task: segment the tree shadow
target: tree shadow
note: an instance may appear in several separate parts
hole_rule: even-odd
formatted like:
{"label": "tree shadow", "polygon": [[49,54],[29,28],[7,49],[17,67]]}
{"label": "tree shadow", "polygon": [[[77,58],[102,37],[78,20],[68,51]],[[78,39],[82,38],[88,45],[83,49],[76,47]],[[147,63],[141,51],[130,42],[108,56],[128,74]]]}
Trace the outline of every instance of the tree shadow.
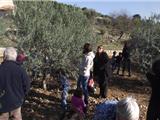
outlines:
{"label": "tree shadow", "polygon": [[141,81],[135,78],[130,77],[118,76],[114,76],[112,81],[111,81],[110,85],[111,89],[113,86],[113,88],[115,87],[123,91],[129,92],[132,93],[136,93],[143,94],[150,93],[150,89],[149,84],[144,83]]}
{"label": "tree shadow", "polygon": [[46,92],[45,91],[39,92],[35,89],[32,89],[29,94],[23,106],[22,107],[22,111],[23,119],[26,120],[59,120],[59,117],[62,111],[61,112],[60,100],[57,96],[56,98],[53,92],[53,96],[51,92],[51,94],[46,94]]}

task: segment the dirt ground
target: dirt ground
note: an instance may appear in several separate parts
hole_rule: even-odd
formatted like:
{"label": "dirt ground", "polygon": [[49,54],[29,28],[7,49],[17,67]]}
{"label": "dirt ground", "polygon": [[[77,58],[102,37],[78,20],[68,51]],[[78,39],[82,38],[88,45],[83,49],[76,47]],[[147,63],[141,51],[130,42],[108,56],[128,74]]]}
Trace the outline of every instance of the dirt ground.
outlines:
{"label": "dirt ground", "polygon": [[[109,87],[108,96],[106,99],[100,99],[98,98],[98,94],[99,90],[97,85],[97,93],[93,96],[89,98],[89,103],[88,120],[92,120],[93,115],[96,104],[100,103],[108,99],[109,100],[114,99],[118,99],[118,100],[127,96],[131,96],[135,98],[136,98],[140,108],[140,119],[138,120],[145,120],[146,118],[146,114],[150,93],[151,91],[147,81],[146,81],[142,75],[135,73],[131,77],[114,75],[113,80],[109,83]],[[49,86],[49,90],[45,91],[43,89],[39,88],[40,84],[40,82],[35,80],[32,84],[32,88],[22,109],[23,119],[26,120],[59,120],[62,116],[62,111],[60,105],[60,97],[61,91],[59,90],[59,86],[56,81],[58,80],[50,80]],[[76,86],[76,81],[71,81],[71,89],[69,94],[68,103],[69,103],[71,97]]]}

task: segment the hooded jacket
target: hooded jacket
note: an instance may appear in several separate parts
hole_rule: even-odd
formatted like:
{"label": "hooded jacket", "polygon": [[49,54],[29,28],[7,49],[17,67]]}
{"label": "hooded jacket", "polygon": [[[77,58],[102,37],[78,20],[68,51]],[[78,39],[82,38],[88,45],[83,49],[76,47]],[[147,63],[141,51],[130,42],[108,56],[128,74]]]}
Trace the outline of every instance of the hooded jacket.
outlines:
{"label": "hooded jacket", "polygon": [[90,76],[90,70],[92,69],[93,65],[93,60],[95,56],[96,55],[92,52],[90,52],[88,53],[83,55],[82,61],[80,67],[80,75],[86,76]]}
{"label": "hooded jacket", "polygon": [[14,61],[11,61],[7,60],[3,62],[0,67],[0,113],[1,113],[9,112],[19,107],[23,104],[25,96],[28,93],[30,85],[29,77],[28,76],[24,69],[20,66],[20,64]]}

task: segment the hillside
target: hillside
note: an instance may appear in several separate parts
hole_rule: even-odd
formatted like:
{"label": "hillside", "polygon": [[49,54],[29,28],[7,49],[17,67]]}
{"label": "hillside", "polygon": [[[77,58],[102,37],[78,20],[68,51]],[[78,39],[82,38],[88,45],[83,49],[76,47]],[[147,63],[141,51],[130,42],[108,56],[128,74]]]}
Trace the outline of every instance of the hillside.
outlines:
{"label": "hillside", "polygon": [[[121,19],[117,17],[115,18],[111,17],[113,16],[102,15],[102,14],[95,11],[95,10],[84,8],[81,9],[76,7],[76,9],[82,10],[84,15],[85,15],[90,22],[94,30],[94,34],[98,35],[99,37],[100,38],[98,43],[104,45],[106,49],[112,50],[113,48],[118,50],[122,48],[123,44],[123,41],[125,41],[129,39],[129,34],[127,30],[124,30],[124,32],[122,36],[121,37],[121,32],[123,28],[123,26],[119,26],[118,19]],[[14,46],[16,45],[15,38],[16,40],[15,34],[16,34],[14,30],[16,29],[12,19],[10,17],[10,13],[5,14],[1,12],[0,21],[0,42],[1,47],[12,46],[12,45]],[[72,7],[73,6],[61,4],[59,3],[61,5]],[[119,14],[121,15],[116,15],[119,16],[126,17],[126,16],[122,14],[123,15]],[[127,18],[123,18],[126,19],[131,20],[129,17]],[[126,23],[125,25],[127,25]]]}
{"label": "hillside", "polygon": [[[67,112],[65,116],[60,105],[61,95],[61,91],[59,88],[59,83],[60,81],[53,79],[48,79],[48,90],[42,90],[40,81],[35,81],[32,83],[32,87],[28,97],[27,98],[23,107],[22,111],[24,112],[23,116],[25,120],[31,119],[32,120],[69,120],[71,119],[67,119],[67,114],[69,114],[69,112]],[[94,115],[96,104],[104,102],[106,100],[116,99],[119,100],[125,97],[130,96],[131,96],[137,99],[138,104],[140,108],[140,116],[139,120],[146,120],[146,115],[149,98],[149,94],[151,93],[150,87],[147,85],[145,80],[141,80],[143,79],[140,73],[133,73],[131,78],[130,78],[126,76],[122,77],[123,76],[114,75],[114,77],[110,83],[109,82],[109,86],[108,97],[105,99],[100,99],[98,96],[99,89],[97,85],[96,84],[97,91],[94,95],[90,95],[89,100],[89,108],[87,114],[87,120],[92,120]],[[71,81],[71,88],[69,92],[68,103],[69,104],[70,104],[70,100],[75,88],[76,88],[76,81]]]}
{"label": "hillside", "polygon": [[99,44],[103,44],[107,50],[111,50],[118,49],[116,50],[122,49],[123,46],[123,42],[129,40],[130,38],[130,34],[132,27],[133,17],[130,16],[124,13],[121,13],[110,16],[101,14],[102,13],[97,13],[96,11],[92,9],[82,8],[82,9],[84,13],[91,22],[95,32],[95,34],[97,34],[99,35],[101,39],[99,40]]}
{"label": "hillside", "polygon": [[[125,14],[121,14],[114,16],[103,15],[91,9],[83,8],[62,4],[55,2],[51,4],[46,2],[34,3],[34,4],[24,1],[21,3],[17,1],[18,11],[15,15],[2,15],[0,18],[0,46],[3,47],[12,46],[21,47],[25,49],[29,59],[24,65],[32,79],[31,89],[22,108],[23,120],[62,120],[63,114],[60,104],[61,95],[60,82],[57,78],[57,70],[61,67],[67,71],[71,72],[72,77],[70,81],[71,83],[71,88],[69,92],[68,102],[70,105],[70,99],[76,87],[76,77],[74,76],[78,70],[79,62],[82,52],[82,46],[88,41],[94,44],[94,50],[96,50],[97,45],[102,44],[106,50],[121,50],[125,41],[129,40],[132,28],[133,28],[132,18]],[[137,99],[138,104],[140,108],[140,120],[146,120],[146,115],[147,107],[151,90],[145,77],[137,69],[134,65],[132,65],[135,69],[132,68],[132,77],[125,76],[121,76],[122,71],[120,71],[120,75],[113,73],[113,79],[110,81],[109,86],[108,97],[105,99],[100,99],[98,96],[99,89],[97,84],[97,92],[89,97],[89,107],[87,116],[88,120],[92,120],[96,104],[100,103],[106,100],[116,99],[119,100],[127,96],[132,96]],[[33,72],[37,73],[33,76]]]}

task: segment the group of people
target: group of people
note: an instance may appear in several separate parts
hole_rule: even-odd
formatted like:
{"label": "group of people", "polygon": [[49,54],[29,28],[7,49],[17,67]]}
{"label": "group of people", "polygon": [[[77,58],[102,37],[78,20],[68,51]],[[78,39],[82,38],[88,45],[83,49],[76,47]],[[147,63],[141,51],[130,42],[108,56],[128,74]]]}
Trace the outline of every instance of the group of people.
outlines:
{"label": "group of people", "polygon": [[[111,62],[108,56],[104,51],[102,45],[98,46],[96,54],[92,51],[92,44],[86,43],[83,48],[83,55],[80,67],[79,73],[79,77],[77,81],[77,88],[74,93],[71,99],[71,110],[73,114],[69,120],[79,119],[81,120],[85,119],[88,107],[89,107],[89,101],[88,82],[91,77],[91,71],[93,67],[93,74],[92,79],[98,83],[100,89],[99,98],[106,98],[107,96],[108,84],[112,77],[112,71]],[[18,60],[16,48],[10,47],[5,49],[4,54],[4,60],[0,66],[0,120],[7,120],[11,119],[16,120],[22,120],[21,107],[24,102],[26,96],[27,96],[30,86],[30,80],[26,72],[21,65],[22,63]],[[139,120],[139,108],[137,103],[135,99],[130,97],[127,97],[119,101],[112,100],[110,101],[106,101],[96,106],[95,112],[93,120],[132,120]],[[160,59],[156,59],[153,64],[151,71],[147,72],[147,77],[150,83],[152,88],[152,92],[148,109],[147,116],[147,120],[155,120],[160,119],[160,113],[159,115],[160,107],[160,96],[158,92],[160,89],[159,84],[160,86]],[[68,93],[70,86],[69,79],[64,70],[60,69],[58,73],[61,81],[62,89],[62,97],[61,104],[63,109],[66,110],[68,109],[67,101]],[[22,56],[20,60],[25,60]]]}
{"label": "group of people", "polygon": [[[77,83],[77,88],[75,91],[74,95],[72,96],[71,103],[71,107],[74,112],[77,113],[77,117],[81,120],[84,119],[85,115],[86,114],[89,102],[88,100],[89,96],[89,92],[88,85],[90,82],[88,81],[92,80],[96,81],[99,85],[100,90],[99,94],[99,98],[106,98],[107,96],[108,88],[108,84],[112,77],[112,70],[111,61],[108,56],[106,52],[104,50],[102,45],[99,45],[95,54],[94,53],[92,50],[92,48],[91,44],[87,43],[86,43],[83,48],[83,55],[79,70],[79,77]],[[60,79],[63,86],[62,95],[62,104],[63,108],[67,108],[67,104],[66,99],[68,95],[67,93],[69,84],[68,85],[67,79],[61,79],[63,78],[67,75],[64,74],[59,74],[61,75]],[[134,103],[137,108],[137,115],[133,114],[135,117],[132,119],[126,119],[129,120],[138,120],[139,112],[139,108],[136,106],[138,106],[134,99],[130,98],[125,98],[127,99],[122,100],[126,106]],[[120,114],[118,119],[117,117],[117,120],[121,120],[120,118],[124,118]],[[101,108],[97,110],[100,111],[104,111]],[[133,110],[132,106],[128,109],[132,109],[132,113],[133,112]],[[130,115],[130,117],[132,116],[131,113],[125,113]],[[107,106],[112,106],[109,102]],[[131,111],[127,109],[126,112],[131,112]],[[118,104],[114,106],[118,106],[119,102],[116,103]],[[96,113],[95,116],[94,120],[96,120]],[[110,115],[115,117],[115,114]],[[65,83],[68,86],[64,86]],[[102,117],[98,117],[99,119],[100,120],[101,118]],[[93,72],[89,72],[92,70],[93,70]],[[118,111],[120,111],[123,109],[119,108],[122,109]],[[65,103],[64,101],[65,99]]]}
{"label": "group of people", "polygon": [[119,74],[120,69],[122,66],[122,74],[124,77],[125,70],[127,66],[128,74],[129,78],[131,75],[131,67],[130,52],[130,47],[128,43],[126,42],[124,45],[122,52],[118,52],[120,53],[116,56],[116,51],[114,51],[111,59],[112,69],[113,73],[117,68],[116,74],[117,73],[118,76]]}
{"label": "group of people", "polygon": [[[77,81],[77,88],[75,91],[74,95],[72,96],[71,103],[72,108],[77,114],[79,118],[80,119],[84,118],[85,114],[87,110],[89,101],[88,102],[89,94],[89,88],[94,87],[94,81],[96,81],[99,85],[100,90],[99,97],[101,98],[105,98],[107,97],[108,85],[108,81],[110,81],[112,73],[110,62],[109,58],[106,52],[105,53],[102,45],[101,45],[97,47],[97,51],[95,55],[93,51],[92,52],[92,48],[91,44],[87,43],[86,43],[83,48],[83,55],[82,60],[80,64],[79,73],[79,77]],[[67,94],[69,86],[67,78],[64,71],[62,75],[62,71],[64,70],[60,70],[60,79],[62,87],[62,100],[61,104],[66,111],[67,106],[67,102],[66,101],[68,94]],[[90,71],[93,70],[93,72]]]}
{"label": "group of people", "polygon": [[[110,60],[107,54],[104,50],[102,45],[98,46],[95,55],[92,49],[91,44],[87,43],[86,43],[83,48],[83,55],[80,67],[79,73],[79,77],[77,83],[77,88],[71,99],[71,110],[74,111],[77,118],[70,118],[72,120],[79,118],[78,119],[82,120],[85,119],[85,115],[86,115],[89,104],[88,98],[89,98],[88,84],[90,79],[91,71],[93,67],[93,74],[92,78],[99,84],[100,91],[99,94],[99,98],[107,98],[108,84],[112,77],[113,68],[112,64],[112,60]],[[111,100],[97,105],[95,110],[95,114],[94,115],[93,120],[138,120],[139,118],[140,111],[137,103],[135,99],[131,97],[127,97],[119,101]],[[148,109],[147,116],[147,120],[157,120],[159,117],[159,105],[160,105],[158,101],[160,98],[158,92],[159,88],[157,84],[156,84],[160,78],[158,72],[153,75],[148,73],[147,76],[148,78],[151,83],[152,89],[152,93],[150,103]],[[130,77],[130,56],[127,43],[124,46],[122,53],[119,54],[120,58],[122,55],[122,59],[123,65],[122,74],[124,74],[125,68],[127,64],[128,70],[128,74]],[[154,63],[152,69],[155,69],[154,67],[157,67],[154,71],[159,71],[160,73],[160,69],[157,66],[160,65],[160,62],[156,63]]]}

